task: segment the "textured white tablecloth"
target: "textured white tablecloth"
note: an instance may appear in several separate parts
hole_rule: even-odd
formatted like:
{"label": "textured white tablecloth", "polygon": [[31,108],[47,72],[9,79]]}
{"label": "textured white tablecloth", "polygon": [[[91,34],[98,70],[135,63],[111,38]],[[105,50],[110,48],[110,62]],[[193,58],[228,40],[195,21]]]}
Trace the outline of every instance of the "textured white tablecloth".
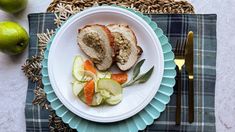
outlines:
{"label": "textured white tablecloth", "polygon": [[[197,0],[190,0],[194,6],[197,13],[216,13],[218,18],[217,25],[217,69],[216,92],[215,100],[216,114],[216,128],[218,132],[235,132],[235,76],[234,78],[235,72],[235,28],[235,0],[209,0],[205,1]],[[22,71],[21,72],[21,67],[25,61],[28,53],[27,52],[17,57],[11,57],[0,52],[0,121],[0,132],[23,132],[26,130],[25,125],[25,118],[24,111],[26,95],[27,85],[27,80]],[[46,11],[46,9],[51,1],[49,0],[29,0],[27,9],[23,12],[17,15],[13,15],[5,13],[0,10],[0,21],[7,20],[16,21],[20,23],[28,30],[27,14],[31,13],[44,12]]]}

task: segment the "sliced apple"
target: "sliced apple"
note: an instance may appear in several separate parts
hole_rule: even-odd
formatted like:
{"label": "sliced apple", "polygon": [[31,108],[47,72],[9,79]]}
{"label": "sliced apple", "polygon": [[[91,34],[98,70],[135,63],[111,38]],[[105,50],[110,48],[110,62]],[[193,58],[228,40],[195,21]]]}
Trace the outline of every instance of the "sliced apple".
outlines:
{"label": "sliced apple", "polygon": [[[100,93],[95,93],[94,97],[93,98],[92,102],[90,106],[97,106],[101,104],[103,100],[103,99]],[[86,103],[85,98],[83,92],[83,90],[79,95],[78,97],[80,98],[82,102]]]}
{"label": "sliced apple", "polygon": [[80,56],[76,56],[73,63],[73,68],[72,73],[75,79],[79,81],[81,81],[84,77],[84,73],[81,73],[81,71],[84,71],[84,65],[83,67],[84,62],[83,58]]}
{"label": "sliced apple", "polygon": [[103,79],[99,79],[97,83],[97,86],[98,90],[105,90],[109,92],[113,95],[117,95],[122,94],[122,89],[121,85],[117,82],[111,79],[105,78],[101,78]]}
{"label": "sliced apple", "polygon": [[85,83],[82,83],[78,81],[74,81],[72,85],[73,94],[76,96],[78,96],[81,91],[83,90]]}
{"label": "sliced apple", "polygon": [[97,78],[95,74],[90,71],[82,70],[81,69],[79,73],[83,75],[83,78],[80,80],[87,81],[88,81],[92,79],[97,80]]}
{"label": "sliced apple", "polygon": [[99,91],[101,95],[103,98],[104,99],[110,98],[111,97],[110,92],[109,92],[105,90],[101,90]]}
{"label": "sliced apple", "polygon": [[115,105],[121,102],[122,98],[122,94],[117,95],[113,96],[112,96],[104,101],[106,102],[106,103],[110,105]]}
{"label": "sliced apple", "polygon": [[104,72],[102,72],[98,71],[97,73],[97,77],[100,78],[111,78],[111,75],[112,73],[108,71]]}

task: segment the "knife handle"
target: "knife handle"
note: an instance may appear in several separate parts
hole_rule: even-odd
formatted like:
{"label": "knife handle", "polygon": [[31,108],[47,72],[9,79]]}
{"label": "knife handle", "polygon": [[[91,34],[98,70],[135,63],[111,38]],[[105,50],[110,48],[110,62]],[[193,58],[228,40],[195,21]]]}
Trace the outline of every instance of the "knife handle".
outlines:
{"label": "knife handle", "polygon": [[176,121],[175,119],[176,125],[180,125],[181,119],[181,89],[182,91],[181,84],[181,70],[178,70],[177,75],[177,86],[176,84],[177,88],[176,86],[177,90],[176,105]]}
{"label": "knife handle", "polygon": [[190,124],[191,123],[194,121],[194,90],[193,85],[194,87],[193,80],[194,82],[193,78],[189,78],[188,89],[188,118],[189,116],[188,120]]}

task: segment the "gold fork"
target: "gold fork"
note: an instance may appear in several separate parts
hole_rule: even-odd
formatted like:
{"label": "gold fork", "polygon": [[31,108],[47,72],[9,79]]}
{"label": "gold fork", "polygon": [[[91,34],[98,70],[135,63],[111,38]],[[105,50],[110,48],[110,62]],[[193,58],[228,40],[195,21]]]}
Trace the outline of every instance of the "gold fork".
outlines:
{"label": "gold fork", "polygon": [[178,66],[177,79],[177,83],[176,87],[177,91],[176,106],[176,117],[175,119],[176,125],[180,125],[181,119],[181,90],[182,92],[181,83],[181,78],[182,66],[184,65],[185,61],[185,50],[186,40],[182,40],[184,41],[181,43],[177,40],[176,47],[174,51],[175,55],[174,63],[175,61],[177,68]]}

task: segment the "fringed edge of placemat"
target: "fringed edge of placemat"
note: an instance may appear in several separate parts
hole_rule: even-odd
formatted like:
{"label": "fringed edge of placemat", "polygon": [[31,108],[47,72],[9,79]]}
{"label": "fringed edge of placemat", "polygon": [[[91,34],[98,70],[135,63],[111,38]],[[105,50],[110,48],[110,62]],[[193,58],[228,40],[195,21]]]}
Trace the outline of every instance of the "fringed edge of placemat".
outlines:
{"label": "fringed edge of placemat", "polygon": [[[115,4],[121,6],[123,6],[127,8],[131,8],[135,10],[143,13],[154,14],[165,14],[169,13],[176,14],[194,14],[194,9],[192,5],[186,1],[162,0],[55,0],[48,6],[47,12],[51,12],[55,13],[56,18],[55,18],[54,22],[59,28],[62,23],[66,21],[69,17],[89,7],[95,6],[99,6],[104,4],[109,5]],[[22,67],[22,69],[29,80],[37,84],[34,90],[34,99],[32,102],[33,105],[40,105],[43,109],[47,109],[50,113],[49,118],[49,124],[48,124],[50,131],[54,132],[61,131],[68,132],[75,131],[62,121],[61,118],[56,115],[46,98],[46,95],[43,89],[41,69],[42,69],[41,61],[43,60],[43,55],[48,42],[49,42],[51,37],[55,32],[52,30],[48,30],[44,33],[37,34],[39,50],[39,54],[27,59],[25,63]]]}
{"label": "fringed edge of placemat", "polygon": [[60,4],[72,5],[72,7],[75,7],[82,11],[83,10],[89,7],[95,6],[99,5],[98,6],[105,4],[110,5],[114,4],[116,5],[134,9],[134,10],[139,11],[143,13],[162,13],[167,14],[165,13],[180,14],[190,14],[194,13],[194,9],[192,5],[189,2],[185,1],[165,0],[54,0],[49,6],[47,10],[49,12],[55,12],[57,5],[57,4],[62,3]]}

